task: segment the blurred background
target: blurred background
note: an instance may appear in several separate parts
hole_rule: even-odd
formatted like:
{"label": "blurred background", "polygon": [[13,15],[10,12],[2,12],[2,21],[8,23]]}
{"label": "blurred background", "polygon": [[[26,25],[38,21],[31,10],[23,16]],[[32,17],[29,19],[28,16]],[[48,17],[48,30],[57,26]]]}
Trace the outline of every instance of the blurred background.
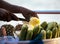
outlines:
{"label": "blurred background", "polygon": [[60,1],[60,0],[4,0],[12,4],[25,7],[32,10],[60,10],[60,5],[59,7]]}
{"label": "blurred background", "polygon": [[[60,11],[60,5],[59,7],[60,1],[60,0],[5,0],[3,1],[7,1],[7,2],[12,4],[15,5],[21,6],[29,9],[35,11],[50,11],[48,10],[52,11],[52,10],[56,11]],[[60,14],[37,14],[39,17],[41,21],[41,22],[46,21],[48,22],[55,21],[59,23],[60,23]],[[22,22],[20,21],[16,22],[18,21],[11,21],[7,23],[7,22],[0,21],[0,26],[4,24],[11,24],[15,26],[18,24],[22,24]],[[20,12],[19,14],[14,14],[18,17],[24,18]]]}

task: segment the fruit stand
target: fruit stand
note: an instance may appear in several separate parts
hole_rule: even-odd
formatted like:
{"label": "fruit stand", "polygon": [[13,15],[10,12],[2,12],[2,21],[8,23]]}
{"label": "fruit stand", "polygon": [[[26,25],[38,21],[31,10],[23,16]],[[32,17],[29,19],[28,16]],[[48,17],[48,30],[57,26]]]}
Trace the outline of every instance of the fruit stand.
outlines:
{"label": "fruit stand", "polygon": [[[5,24],[0,27],[5,27],[7,34],[9,37],[6,36],[0,39],[1,40],[6,43],[7,44],[60,44],[59,39],[60,41],[60,23],[59,23],[55,21],[51,21],[49,22],[45,21],[41,22],[41,20],[35,17],[32,17],[28,23],[28,24],[19,25],[19,24],[15,27],[10,24]],[[37,14],[60,14],[60,12],[52,11],[53,12],[49,11],[42,12],[44,11],[40,12],[37,12]],[[16,32],[17,28],[20,33],[18,35]],[[1,32],[0,35],[1,36],[3,36]],[[2,40],[4,38],[6,40]],[[58,19],[57,18],[57,20],[58,20]],[[1,31],[1,30],[0,29],[0,31]],[[14,36],[14,34],[15,34],[15,35]],[[7,40],[7,38],[8,38],[8,39]],[[10,41],[9,42],[9,40],[10,40]]]}

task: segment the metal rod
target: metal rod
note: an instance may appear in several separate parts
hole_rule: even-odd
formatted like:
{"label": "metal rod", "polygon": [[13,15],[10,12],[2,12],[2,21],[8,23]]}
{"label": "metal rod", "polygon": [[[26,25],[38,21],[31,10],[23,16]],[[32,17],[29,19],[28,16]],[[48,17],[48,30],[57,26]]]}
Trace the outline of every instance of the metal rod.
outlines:
{"label": "metal rod", "polygon": [[35,12],[38,14],[60,14],[60,12]]}
{"label": "metal rod", "polygon": [[38,14],[60,14],[60,10],[39,10],[41,11],[37,10],[39,11],[34,11]]}

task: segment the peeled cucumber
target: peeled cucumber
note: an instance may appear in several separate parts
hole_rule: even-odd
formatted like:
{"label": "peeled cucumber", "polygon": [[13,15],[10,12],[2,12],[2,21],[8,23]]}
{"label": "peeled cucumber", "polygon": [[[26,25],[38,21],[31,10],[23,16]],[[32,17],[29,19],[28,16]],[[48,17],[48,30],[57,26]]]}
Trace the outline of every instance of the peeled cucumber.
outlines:
{"label": "peeled cucumber", "polygon": [[34,27],[33,32],[33,40],[37,35],[38,33],[39,35],[40,30],[40,26],[38,25]]}
{"label": "peeled cucumber", "polygon": [[58,25],[59,27],[59,38],[60,36],[60,24]]}
{"label": "peeled cucumber", "polygon": [[33,35],[33,31],[32,30],[28,30],[26,37],[26,40],[31,40]]}
{"label": "peeled cucumber", "polygon": [[28,26],[27,25],[23,25],[21,29],[21,32],[19,38],[21,40],[25,40],[26,38],[26,37],[28,30]]}
{"label": "peeled cucumber", "polygon": [[57,23],[55,22],[50,22],[50,24],[49,22],[46,30],[51,30],[51,32],[53,28],[56,27],[57,27]]}
{"label": "peeled cucumber", "polygon": [[45,30],[44,29],[41,25],[40,27],[40,32],[39,32],[40,34],[41,30]]}
{"label": "peeled cucumber", "polygon": [[46,24],[48,23],[44,21],[41,25],[43,28],[44,29],[46,29],[48,24]]}
{"label": "peeled cucumber", "polygon": [[46,39],[52,39],[52,31],[48,30],[46,32]]}
{"label": "peeled cucumber", "polygon": [[59,24],[57,27],[57,37],[59,37],[59,31],[60,33]]}
{"label": "peeled cucumber", "polygon": [[58,28],[56,27],[55,26],[52,30],[52,38],[57,38],[58,34],[57,36],[58,32],[57,34],[58,31]]}
{"label": "peeled cucumber", "polygon": [[46,31],[45,30],[41,30],[41,33],[39,33],[43,36],[40,38],[45,39],[46,39]]}

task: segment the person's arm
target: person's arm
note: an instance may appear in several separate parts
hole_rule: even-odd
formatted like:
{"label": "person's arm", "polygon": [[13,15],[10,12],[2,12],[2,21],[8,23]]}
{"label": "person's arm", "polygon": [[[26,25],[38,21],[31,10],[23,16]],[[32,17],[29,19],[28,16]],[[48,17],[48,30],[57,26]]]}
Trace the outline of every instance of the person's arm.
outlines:
{"label": "person's arm", "polygon": [[1,2],[0,0],[0,8],[3,8],[13,13],[21,13],[28,12],[32,12],[32,11],[28,9],[21,6],[13,5],[7,2],[2,0]]}
{"label": "person's arm", "polygon": [[16,5],[16,6],[9,3],[3,0],[1,1],[0,2],[0,8],[6,9],[7,10],[13,13],[23,13],[24,9],[25,11],[26,9],[22,7]]}
{"label": "person's arm", "polygon": [[0,21],[8,21],[8,22],[12,20],[19,21],[28,21],[26,19],[20,18],[19,18],[12,13],[4,9],[0,8]]}
{"label": "person's arm", "polygon": [[20,6],[14,5],[11,4],[2,0],[1,2],[0,0],[0,8],[3,8],[13,13],[22,13],[26,20],[27,19],[29,22],[30,17],[37,17],[38,18],[37,14],[31,10],[28,9]]}

